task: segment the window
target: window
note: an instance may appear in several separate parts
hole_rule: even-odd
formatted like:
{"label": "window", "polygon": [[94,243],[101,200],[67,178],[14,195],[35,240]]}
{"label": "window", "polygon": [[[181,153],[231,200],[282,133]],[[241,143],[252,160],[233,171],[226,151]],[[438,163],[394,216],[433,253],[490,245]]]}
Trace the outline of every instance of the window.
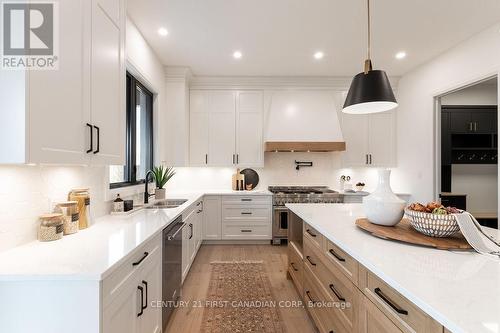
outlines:
{"label": "window", "polygon": [[140,184],[144,182],[145,175],[147,171],[152,169],[153,165],[153,94],[129,73],[127,73],[126,82],[126,105],[127,120],[126,125],[126,137],[127,141],[126,148],[126,166],[110,166],[110,188],[116,188]]}

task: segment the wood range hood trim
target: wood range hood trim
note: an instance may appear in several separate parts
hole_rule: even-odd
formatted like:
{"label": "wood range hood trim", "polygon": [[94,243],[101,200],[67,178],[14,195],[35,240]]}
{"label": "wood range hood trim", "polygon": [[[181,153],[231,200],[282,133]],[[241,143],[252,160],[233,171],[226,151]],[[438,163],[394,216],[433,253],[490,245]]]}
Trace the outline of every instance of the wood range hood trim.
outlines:
{"label": "wood range hood trim", "polygon": [[268,152],[323,152],[346,151],[346,143],[341,141],[337,142],[322,142],[292,141],[267,141],[265,144],[265,151]]}

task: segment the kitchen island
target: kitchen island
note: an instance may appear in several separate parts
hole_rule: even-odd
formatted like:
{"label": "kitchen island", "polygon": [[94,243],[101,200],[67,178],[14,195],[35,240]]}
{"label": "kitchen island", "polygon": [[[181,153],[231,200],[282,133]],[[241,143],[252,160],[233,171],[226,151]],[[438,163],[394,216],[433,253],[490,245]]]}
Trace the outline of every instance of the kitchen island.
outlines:
{"label": "kitchen island", "polygon": [[[287,204],[288,208],[302,219],[306,225],[310,227],[359,263],[360,271],[365,270],[385,283],[446,329],[452,332],[473,332],[500,333],[500,259],[488,257],[469,251],[446,251],[406,244],[377,238],[361,230],[355,226],[356,219],[365,216],[361,204]],[[496,238],[500,238],[498,230],[488,229],[489,233]]]}

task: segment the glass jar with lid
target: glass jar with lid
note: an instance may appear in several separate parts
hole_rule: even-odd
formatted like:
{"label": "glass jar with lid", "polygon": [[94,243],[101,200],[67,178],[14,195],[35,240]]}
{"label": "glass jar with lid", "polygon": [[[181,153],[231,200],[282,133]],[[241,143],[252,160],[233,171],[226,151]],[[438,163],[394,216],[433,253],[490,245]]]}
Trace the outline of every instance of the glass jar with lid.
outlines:
{"label": "glass jar with lid", "polygon": [[66,202],[61,202],[56,205],[55,212],[57,213],[61,213],[63,218],[63,227],[64,235],[72,234],[78,232],[79,228],[79,220],[78,201],[68,201]]}
{"label": "glass jar with lid", "polygon": [[39,229],[38,239],[41,241],[52,241],[60,239],[63,237],[63,219],[61,213],[52,213],[48,214],[44,214],[39,217],[40,224]]}
{"label": "glass jar with lid", "polygon": [[78,203],[79,219],[79,229],[84,229],[89,227],[91,223],[90,199],[89,188],[77,188],[72,190],[68,195],[68,200],[72,201],[76,201]]}

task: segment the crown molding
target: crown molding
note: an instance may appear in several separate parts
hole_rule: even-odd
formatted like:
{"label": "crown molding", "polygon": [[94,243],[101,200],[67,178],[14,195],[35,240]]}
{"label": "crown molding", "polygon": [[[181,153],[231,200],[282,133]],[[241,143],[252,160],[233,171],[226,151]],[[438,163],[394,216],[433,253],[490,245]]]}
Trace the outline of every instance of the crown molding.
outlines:
{"label": "crown molding", "polygon": [[191,69],[189,67],[179,66],[165,66],[165,71],[166,81],[169,82],[190,82],[192,75]]}
{"label": "crown molding", "polygon": [[[270,77],[248,76],[237,76],[233,77],[223,76],[193,76],[190,81],[190,89],[270,89],[275,90],[298,89],[308,89],[343,90],[348,90],[352,81],[352,77]],[[400,77],[391,77],[390,79],[392,86],[397,86]]]}

